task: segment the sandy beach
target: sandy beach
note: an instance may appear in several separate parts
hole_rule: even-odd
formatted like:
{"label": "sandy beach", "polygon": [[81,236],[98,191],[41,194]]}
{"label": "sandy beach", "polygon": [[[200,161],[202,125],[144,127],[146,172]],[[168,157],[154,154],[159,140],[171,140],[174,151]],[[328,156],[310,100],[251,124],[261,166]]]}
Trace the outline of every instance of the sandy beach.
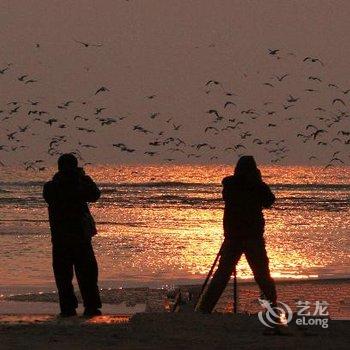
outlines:
{"label": "sandy beach", "polygon": [[[350,342],[349,334],[350,322],[350,301],[348,297],[350,289],[350,280],[283,281],[277,284],[280,300],[287,303],[296,313],[295,300],[307,300],[311,302],[318,300],[328,300],[330,317],[328,329],[317,326],[299,326],[292,321],[282,329],[282,335],[271,335],[258,319],[257,314],[261,309],[257,301],[259,294],[256,285],[250,282],[239,282],[239,315],[232,315],[232,286],[228,287],[219,302],[215,313],[208,316],[190,312],[169,313],[168,309],[172,301],[166,289],[138,288],[114,289],[102,289],[101,293],[104,304],[104,316],[88,319],[80,316],[67,319],[58,318],[55,314],[58,310],[56,293],[41,293],[21,294],[4,296],[0,302],[0,331],[2,343],[1,349],[60,349],[64,346],[68,349],[108,349],[112,348],[127,349],[238,349],[308,349],[312,347],[320,349],[347,349]],[[184,285],[179,287],[183,292],[199,290],[200,285]]]}
{"label": "sandy beach", "polygon": [[5,316],[0,317],[1,350],[26,349],[109,349],[244,349],[308,349],[312,348],[323,349],[348,349],[350,323],[345,321],[331,321],[328,329],[297,327],[293,325],[284,330],[283,335],[266,335],[264,329],[255,316],[222,314],[203,315],[193,314],[150,314],[144,313],[133,316],[129,321],[125,318],[102,317],[88,320],[78,317],[67,320],[58,320],[53,317],[33,316],[29,319],[23,318],[19,316],[10,318]]}

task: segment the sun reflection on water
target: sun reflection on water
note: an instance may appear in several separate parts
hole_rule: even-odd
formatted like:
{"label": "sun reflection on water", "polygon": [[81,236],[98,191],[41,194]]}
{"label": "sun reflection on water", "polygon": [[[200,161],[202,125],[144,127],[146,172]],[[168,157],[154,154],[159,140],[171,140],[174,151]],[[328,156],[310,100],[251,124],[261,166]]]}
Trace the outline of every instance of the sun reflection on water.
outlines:
{"label": "sun reflection on water", "polygon": [[[100,268],[101,280],[126,281],[162,282],[170,280],[197,279],[202,280],[213,262],[223,240],[222,223],[221,179],[233,172],[232,166],[147,166],[130,165],[126,166],[102,166],[88,167],[87,171],[99,184],[102,189],[102,199],[90,207],[98,224],[99,234],[93,239]],[[262,166],[262,173],[266,182],[272,186],[278,200],[273,209],[265,211],[266,225],[265,235],[272,276],[279,278],[306,278],[349,274],[350,267],[348,226],[350,226],[349,203],[350,172],[348,167],[340,167],[325,171],[317,167],[280,167]],[[0,229],[10,233],[0,235],[0,252],[4,263],[0,267],[0,274],[8,284],[52,280],[50,249],[46,208],[41,198],[41,183],[23,187],[8,184],[1,196],[7,200],[0,209],[3,222]],[[0,169],[0,181],[45,181],[53,174],[54,168],[38,174]],[[243,257],[238,266],[239,277],[245,279],[253,277],[246,261]]]}

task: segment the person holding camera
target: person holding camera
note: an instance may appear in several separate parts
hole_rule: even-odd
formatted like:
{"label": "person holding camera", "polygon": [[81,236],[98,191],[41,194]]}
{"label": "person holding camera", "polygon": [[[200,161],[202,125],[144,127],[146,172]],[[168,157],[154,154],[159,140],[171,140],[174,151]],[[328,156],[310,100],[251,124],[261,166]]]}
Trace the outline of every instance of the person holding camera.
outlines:
{"label": "person holding camera", "polygon": [[60,156],[58,160],[58,171],[51,180],[44,185],[43,196],[48,205],[49,217],[51,232],[53,267],[54,274],[59,296],[59,300],[62,317],[75,316],[78,305],[72,282],[75,271],[85,310],[83,315],[88,316],[101,315],[101,303],[98,285],[98,268],[92,245],[91,238],[97,233],[94,220],[89,210],[87,202],[96,202],[100,196],[100,191],[92,179],[86,175],[83,169],[79,167],[77,158],[71,152]]}
{"label": "person holding camera", "polygon": [[207,290],[204,294],[198,305],[197,310],[204,313],[211,313],[229,281],[234,268],[237,264],[242,254],[244,254],[253,273],[255,280],[263,293],[265,298],[270,302],[272,306],[276,306],[277,298],[276,288],[269,269],[269,261],[265,247],[264,232],[265,222],[262,210],[271,207],[275,201],[275,197],[267,184],[263,182],[260,171],[257,167],[255,160],[252,156],[242,156],[237,163],[235,168],[234,175],[226,177],[222,180],[223,190],[223,198],[225,205],[223,220],[224,238],[225,238],[220,251],[220,258],[218,267]]}

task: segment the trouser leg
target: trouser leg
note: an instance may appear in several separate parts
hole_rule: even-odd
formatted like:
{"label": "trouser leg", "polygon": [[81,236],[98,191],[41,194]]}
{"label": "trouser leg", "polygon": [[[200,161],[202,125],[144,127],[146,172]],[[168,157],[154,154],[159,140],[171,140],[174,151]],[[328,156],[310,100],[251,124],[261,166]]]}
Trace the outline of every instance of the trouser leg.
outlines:
{"label": "trouser leg", "polygon": [[58,247],[53,246],[53,268],[56,284],[58,290],[60,307],[62,313],[74,311],[78,305],[77,299],[75,295],[73,286],[72,282],[73,276],[73,261],[71,255],[69,251],[66,247]]}
{"label": "trouser leg", "polygon": [[200,302],[198,309],[203,312],[207,313],[211,313],[217,303],[225,288],[230,279],[234,266],[237,264],[242,254],[242,250],[240,245],[238,242],[226,241],[224,244],[222,249],[218,267],[208,287],[207,291],[205,291]]}
{"label": "trouser leg", "polygon": [[247,261],[251,268],[254,275],[255,280],[266,297],[272,304],[275,304],[277,299],[277,294],[276,290],[275,283],[270,274],[269,265],[269,261],[266,250],[265,246],[265,242],[263,238],[257,240],[255,239],[246,241],[246,245],[244,251]]}
{"label": "trouser leg", "polygon": [[99,290],[98,285],[98,267],[97,263],[91,243],[87,243],[86,245],[79,247],[75,255],[75,271],[78,283],[82,297],[83,301],[84,307],[90,309],[97,309],[102,306],[100,298]]}

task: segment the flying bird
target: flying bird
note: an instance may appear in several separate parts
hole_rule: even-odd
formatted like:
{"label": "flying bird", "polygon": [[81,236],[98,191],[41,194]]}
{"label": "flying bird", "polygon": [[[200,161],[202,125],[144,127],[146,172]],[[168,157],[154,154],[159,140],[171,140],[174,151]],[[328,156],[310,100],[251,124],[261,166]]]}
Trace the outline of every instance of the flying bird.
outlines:
{"label": "flying bird", "polygon": [[236,106],[236,104],[235,103],[231,101],[227,101],[224,105],[224,109],[225,108],[230,105]]}
{"label": "flying bird", "polygon": [[343,104],[345,106],[346,105],[344,101],[343,100],[339,98],[335,98],[334,100],[333,98],[332,105],[333,105],[337,102],[339,102]]}
{"label": "flying bird", "polygon": [[283,82],[281,81],[286,78],[289,74],[285,74],[281,76],[275,75],[275,77],[279,82]]}
{"label": "flying bird", "polygon": [[269,55],[275,55],[281,50],[277,49],[268,49],[269,53]]}
{"label": "flying bird", "polygon": [[287,102],[292,103],[296,102],[300,99],[295,97],[294,97],[291,95],[289,95],[288,99],[287,97]]}
{"label": "flying bird", "polygon": [[95,93],[96,96],[98,93],[105,92],[109,92],[110,90],[104,86],[101,86]]}
{"label": "flying bird", "polygon": [[88,47],[92,46],[93,47],[101,47],[102,45],[101,43],[97,44],[90,43],[86,42],[79,41],[75,39],[74,40],[75,42],[80,44],[87,48]]}
{"label": "flying bird", "polygon": [[322,80],[318,77],[314,76],[310,76],[309,75],[308,80],[319,81],[317,82],[322,82]]}
{"label": "flying bird", "polygon": [[320,59],[308,56],[309,57],[305,57],[303,60],[303,62],[307,62],[309,61],[313,63],[317,63],[318,62],[323,66],[324,66],[323,62]]}
{"label": "flying bird", "polygon": [[205,128],[205,133],[210,130],[213,130],[217,132],[218,134],[219,130],[215,127],[209,126]]}
{"label": "flying bird", "polygon": [[0,74],[4,74],[6,70],[7,71],[9,69],[8,65],[7,67],[0,69]]}
{"label": "flying bird", "polygon": [[23,75],[17,78],[19,81],[24,81],[25,78],[29,76],[27,75]]}

